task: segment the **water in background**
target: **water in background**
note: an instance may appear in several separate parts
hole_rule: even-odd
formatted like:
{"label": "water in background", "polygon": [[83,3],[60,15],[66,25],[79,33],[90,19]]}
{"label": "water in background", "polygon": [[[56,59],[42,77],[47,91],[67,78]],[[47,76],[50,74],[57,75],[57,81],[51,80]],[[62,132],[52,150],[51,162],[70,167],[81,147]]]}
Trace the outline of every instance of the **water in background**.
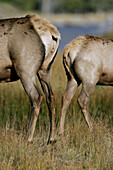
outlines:
{"label": "water in background", "polygon": [[79,26],[73,25],[57,25],[57,27],[61,35],[61,39],[60,43],[59,50],[63,50],[63,49],[65,46],[67,44],[72,40],[79,36],[88,35],[92,35],[96,36],[95,35],[99,36],[106,33],[106,32],[113,31],[113,20],[107,20],[107,21],[99,23],[94,25],[93,23],[93,25],[89,24]]}

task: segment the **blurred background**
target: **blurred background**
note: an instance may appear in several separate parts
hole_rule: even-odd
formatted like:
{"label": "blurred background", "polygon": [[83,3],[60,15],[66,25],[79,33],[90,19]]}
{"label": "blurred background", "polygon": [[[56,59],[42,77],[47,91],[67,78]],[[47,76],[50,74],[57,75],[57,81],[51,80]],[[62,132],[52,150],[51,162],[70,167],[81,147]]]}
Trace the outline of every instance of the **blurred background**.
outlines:
{"label": "blurred background", "polygon": [[95,35],[100,35],[112,38],[113,24],[113,0],[61,0],[0,0],[0,18],[23,16],[29,13],[41,15],[41,16],[46,18],[56,25],[61,34],[62,38],[59,49],[62,50],[66,44],[70,42],[70,41],[78,36],[86,34]]}

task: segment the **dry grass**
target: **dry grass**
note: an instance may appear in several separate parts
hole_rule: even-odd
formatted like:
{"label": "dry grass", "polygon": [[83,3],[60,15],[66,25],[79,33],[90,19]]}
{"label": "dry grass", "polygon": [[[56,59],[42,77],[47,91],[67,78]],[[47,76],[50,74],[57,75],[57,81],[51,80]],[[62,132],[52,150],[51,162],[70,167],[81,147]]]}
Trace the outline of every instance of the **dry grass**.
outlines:
{"label": "dry grass", "polygon": [[92,97],[89,105],[91,114],[92,114],[95,120],[95,129],[91,134],[84,120],[77,103],[76,102],[77,97],[79,94],[80,88],[79,88],[72,101],[67,113],[65,127],[65,137],[62,139],[57,135],[58,131],[59,115],[61,96],[63,94],[66,84],[66,78],[63,67],[61,62],[62,58],[60,53],[55,61],[53,68],[52,81],[52,85],[56,100],[56,133],[57,143],[52,146],[47,144],[47,140],[49,133],[49,116],[47,107],[44,100],[42,104],[39,117],[37,123],[36,131],[34,137],[33,143],[29,143],[24,139],[28,126],[28,122],[30,118],[30,105],[29,100],[22,87],[20,83],[2,84],[0,86],[0,152],[0,170],[13,169],[21,169],[26,170],[45,169],[62,170],[66,169],[81,170],[83,169],[98,170],[104,169],[111,170],[113,169],[113,103],[112,105],[113,97],[113,89],[110,87],[97,87],[93,96]]}
{"label": "dry grass", "polygon": [[95,130],[91,135],[89,132],[85,124],[78,119],[73,126],[71,122],[72,118],[66,126],[66,136],[64,140],[58,139],[57,143],[53,146],[49,145],[50,146],[46,145],[47,137],[46,131],[41,132],[37,129],[37,135],[35,135],[34,140],[32,144],[28,144],[24,139],[22,131],[16,132],[13,128],[6,132],[6,128],[1,130],[0,149],[0,165],[1,169],[78,169],[112,169],[113,165],[113,140],[112,131],[111,131],[100,123],[96,124]]}

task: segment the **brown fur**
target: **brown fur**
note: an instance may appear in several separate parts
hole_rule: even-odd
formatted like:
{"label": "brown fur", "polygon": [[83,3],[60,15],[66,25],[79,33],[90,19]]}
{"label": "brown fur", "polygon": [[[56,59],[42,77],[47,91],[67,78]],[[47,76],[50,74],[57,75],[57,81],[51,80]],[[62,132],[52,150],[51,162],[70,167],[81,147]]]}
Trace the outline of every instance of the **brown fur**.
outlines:
{"label": "brown fur", "polygon": [[35,26],[37,26],[39,30],[40,29],[42,31],[48,31],[48,29],[51,33],[51,35],[53,35],[58,38],[60,39],[60,35],[56,28],[57,27],[55,27],[49,22],[43,18],[43,19],[39,17],[37,17],[34,15],[35,16],[31,16],[31,22],[35,23]]}
{"label": "brown fur", "polygon": [[36,74],[39,79],[45,95],[46,95],[47,102],[50,113],[50,131],[49,138],[48,142],[54,141],[55,129],[55,123],[54,125],[55,116],[54,95],[50,84],[51,66],[54,60],[58,47],[59,43],[60,35],[56,28],[46,20],[35,16],[27,15],[26,17],[18,18],[13,18],[0,20],[0,77],[0,82],[9,82],[13,81],[20,80],[24,88],[30,99],[32,107],[31,121],[30,122],[27,136],[28,138],[28,142],[32,140],[35,128],[36,122],[39,112],[42,99],[42,95],[38,87],[36,79]]}
{"label": "brown fur", "polygon": [[89,98],[92,94],[96,85],[109,85],[113,86],[113,41],[110,39],[108,39],[86,35],[87,36],[80,37],[73,40],[64,48],[63,60],[64,66],[67,76],[68,81],[67,82],[67,87],[65,92],[62,98],[62,104],[61,109],[60,122],[59,133],[62,134],[64,133],[64,126],[65,118],[68,107],[75,92],[78,86],[82,83],[82,88],[78,101],[79,104],[82,112],[91,131],[93,127],[93,123],[90,116],[88,108]]}

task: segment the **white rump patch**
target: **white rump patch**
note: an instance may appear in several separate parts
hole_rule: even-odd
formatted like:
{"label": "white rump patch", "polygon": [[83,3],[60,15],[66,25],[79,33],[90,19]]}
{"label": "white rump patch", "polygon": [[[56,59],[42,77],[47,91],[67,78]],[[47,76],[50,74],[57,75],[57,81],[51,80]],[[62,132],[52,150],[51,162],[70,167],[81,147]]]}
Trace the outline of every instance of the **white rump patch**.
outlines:
{"label": "white rump patch", "polygon": [[51,48],[52,39],[51,34],[48,32],[41,34],[40,36],[42,40],[44,45],[45,45],[46,55],[47,56],[49,52],[50,46]]}
{"label": "white rump patch", "polygon": [[41,30],[37,29],[38,32],[41,38],[43,43],[45,46],[46,56],[44,57],[47,57],[51,49],[55,48],[56,43],[53,41],[51,33],[49,31],[45,32]]}
{"label": "white rump patch", "polygon": [[69,56],[72,63],[73,63],[73,62],[75,59],[79,51],[79,48],[75,48],[77,49],[71,49],[70,51],[70,55]]}

